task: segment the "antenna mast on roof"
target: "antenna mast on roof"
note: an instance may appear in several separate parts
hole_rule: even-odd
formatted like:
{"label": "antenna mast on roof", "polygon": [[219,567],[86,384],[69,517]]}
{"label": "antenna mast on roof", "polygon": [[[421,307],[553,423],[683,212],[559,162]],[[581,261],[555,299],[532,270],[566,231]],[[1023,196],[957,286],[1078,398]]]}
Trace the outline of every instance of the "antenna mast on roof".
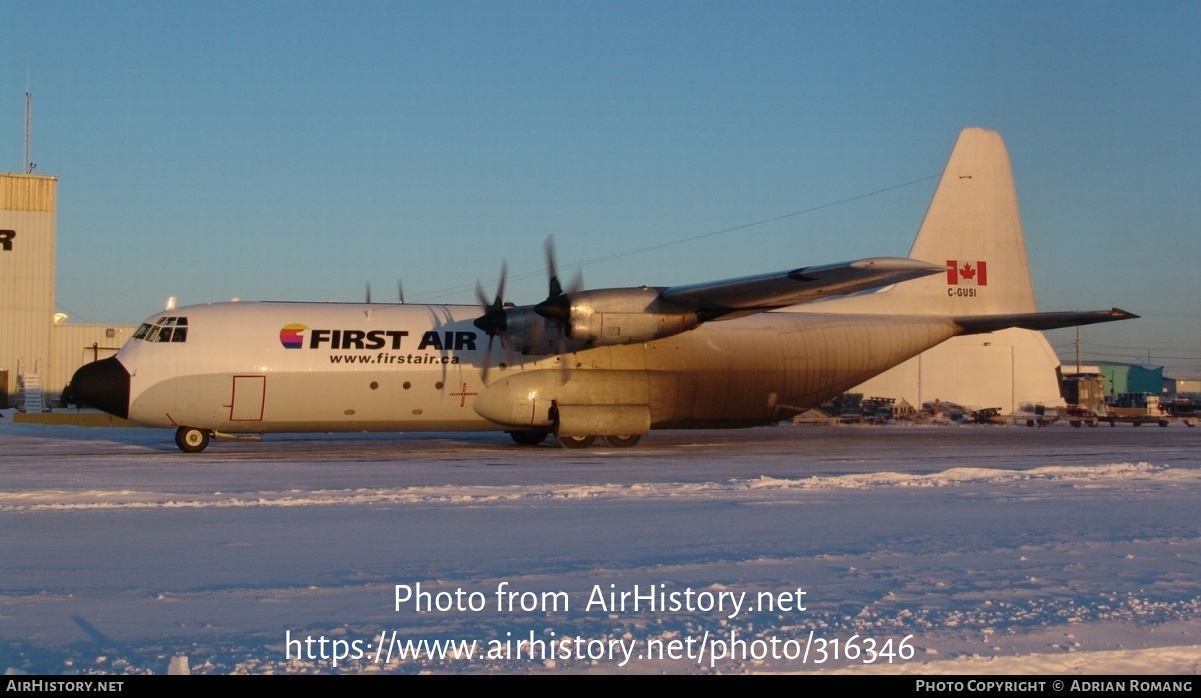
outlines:
{"label": "antenna mast on roof", "polygon": [[31,174],[36,167],[36,163],[33,163],[31,159],[31,111],[32,95],[29,86],[29,78],[27,73],[27,90],[25,94],[25,131],[24,154],[23,170],[25,174]]}

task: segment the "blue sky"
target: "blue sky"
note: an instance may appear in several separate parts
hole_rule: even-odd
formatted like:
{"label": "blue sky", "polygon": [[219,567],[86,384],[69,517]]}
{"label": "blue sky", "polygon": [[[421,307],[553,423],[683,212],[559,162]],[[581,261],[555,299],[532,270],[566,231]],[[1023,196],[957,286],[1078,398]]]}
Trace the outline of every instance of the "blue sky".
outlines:
{"label": "blue sky", "polygon": [[[1044,310],[1124,306],[1145,319],[1082,330],[1086,356],[1164,364],[1172,375],[1201,377],[1201,310],[1196,299],[1201,260],[1201,3],[1027,2],[31,2],[0,3],[0,170],[21,170],[25,83],[34,93],[33,159],[39,173],[59,176],[57,303],[77,321],[136,324],[173,294],[183,303],[244,299],[360,300],[370,280],[376,299],[393,297],[400,277],[409,301],[473,302],[476,278],[491,289],[503,258],[509,261],[511,300],[534,303],[545,296],[541,241],[554,233],[561,267],[581,262],[588,287],[687,283],[875,255],[905,256],[958,131],[972,124],[1000,130],[1011,151],[1039,302]],[[811,208],[809,213],[679,244],[669,244]],[[1072,332],[1050,333],[1052,345],[1070,351]]]}

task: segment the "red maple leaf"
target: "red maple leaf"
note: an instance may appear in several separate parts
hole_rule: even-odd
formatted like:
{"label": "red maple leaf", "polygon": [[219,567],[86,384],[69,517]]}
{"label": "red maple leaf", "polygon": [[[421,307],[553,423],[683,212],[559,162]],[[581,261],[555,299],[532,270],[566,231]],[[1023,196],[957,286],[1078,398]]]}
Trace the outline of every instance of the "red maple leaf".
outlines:
{"label": "red maple leaf", "polygon": [[959,271],[960,275],[965,279],[971,279],[975,277],[976,271],[972,267],[969,262],[965,262],[963,266]]}

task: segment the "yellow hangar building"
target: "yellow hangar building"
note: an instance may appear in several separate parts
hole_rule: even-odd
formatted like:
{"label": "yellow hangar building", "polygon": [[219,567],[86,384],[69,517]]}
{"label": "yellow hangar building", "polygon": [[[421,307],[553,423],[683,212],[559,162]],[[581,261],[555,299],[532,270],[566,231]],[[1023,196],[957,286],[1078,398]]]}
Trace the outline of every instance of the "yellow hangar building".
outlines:
{"label": "yellow hangar building", "polygon": [[29,411],[43,411],[58,400],[75,370],[86,363],[115,354],[135,328],[128,326],[77,324],[61,322],[65,317],[55,312],[56,196],[57,178],[53,176],[0,172],[0,408],[15,407]]}

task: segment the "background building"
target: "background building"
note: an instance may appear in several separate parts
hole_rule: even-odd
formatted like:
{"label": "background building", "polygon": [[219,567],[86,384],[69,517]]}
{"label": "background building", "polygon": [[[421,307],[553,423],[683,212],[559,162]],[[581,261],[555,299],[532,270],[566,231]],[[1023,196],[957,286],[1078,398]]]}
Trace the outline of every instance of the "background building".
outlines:
{"label": "background building", "polygon": [[88,361],[113,355],[133,332],[133,327],[55,324],[56,176],[0,173],[0,408],[13,406],[20,386],[40,391],[47,405],[56,401],[75,370]]}
{"label": "background building", "polygon": [[20,374],[37,375],[49,365],[50,331],[54,309],[56,211],[55,202],[57,178],[50,176],[0,174],[0,371],[5,382],[0,388],[0,398],[6,407],[15,393]]}
{"label": "background building", "polygon": [[1127,393],[1150,393],[1159,396],[1163,391],[1164,371],[1163,366],[1112,362],[1101,362],[1097,364],[1100,371],[1106,378],[1106,390],[1108,395]]}
{"label": "background building", "polygon": [[1201,379],[1186,379],[1164,378],[1163,386],[1164,394],[1171,396],[1186,395],[1201,395]]}

